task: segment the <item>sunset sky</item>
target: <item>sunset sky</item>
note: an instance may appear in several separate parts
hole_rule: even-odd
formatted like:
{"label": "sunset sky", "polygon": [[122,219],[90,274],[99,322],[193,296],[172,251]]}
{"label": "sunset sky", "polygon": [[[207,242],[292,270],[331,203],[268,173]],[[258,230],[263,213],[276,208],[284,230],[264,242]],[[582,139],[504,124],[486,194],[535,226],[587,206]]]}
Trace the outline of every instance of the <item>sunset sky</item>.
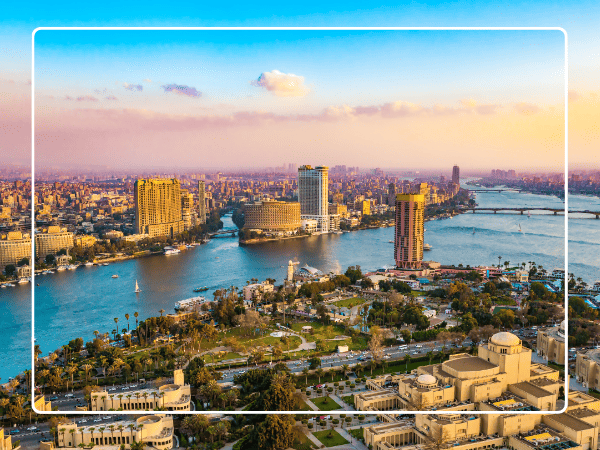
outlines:
{"label": "sunset sky", "polygon": [[[106,165],[121,168],[274,166],[288,162],[369,167],[440,168],[456,163],[467,169],[510,168],[564,170],[564,35],[559,31],[55,31],[42,30],[35,35],[36,164],[42,167]],[[0,120],[1,159],[25,163],[30,149],[30,32],[37,26],[558,26],[569,32],[570,157],[572,166],[598,166],[596,151],[600,143],[598,89],[600,59],[596,29],[600,13],[595,3],[541,5],[501,4],[482,6],[467,1],[451,4],[411,3],[409,7],[365,8],[364,3],[325,10],[313,4],[312,13],[301,15],[283,5],[276,11],[260,5],[231,14],[215,9],[196,13],[190,9],[184,20],[146,4],[143,14],[123,10],[119,21],[107,18],[110,5],[99,11],[36,8],[33,18],[19,10],[10,11],[21,18],[2,27],[4,47],[0,57],[0,107],[6,112]]]}

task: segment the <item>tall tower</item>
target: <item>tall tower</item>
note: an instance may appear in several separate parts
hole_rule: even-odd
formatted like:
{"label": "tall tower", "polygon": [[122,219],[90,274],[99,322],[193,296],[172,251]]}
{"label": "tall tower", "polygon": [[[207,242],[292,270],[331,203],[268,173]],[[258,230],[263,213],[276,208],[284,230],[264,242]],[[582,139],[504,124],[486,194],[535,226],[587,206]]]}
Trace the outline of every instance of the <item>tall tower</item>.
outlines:
{"label": "tall tower", "polygon": [[301,208],[301,219],[313,219],[317,220],[318,231],[329,232],[328,197],[328,167],[320,166],[313,168],[309,165],[305,165],[298,168],[298,197]]}
{"label": "tall tower", "polygon": [[460,170],[458,165],[454,165],[453,167],[452,174],[452,183],[459,185],[460,183]]}
{"label": "tall tower", "polygon": [[396,201],[394,255],[397,267],[415,269],[421,267],[423,256],[424,232],[424,218],[425,196],[421,194],[397,194]]}
{"label": "tall tower", "polygon": [[206,223],[206,214],[205,191],[205,181],[198,181],[198,224],[202,224]]}
{"label": "tall tower", "polygon": [[134,191],[135,211],[135,232],[138,234],[148,234],[152,237],[163,236],[173,237],[185,230],[182,218],[181,195],[180,182],[176,179],[138,179],[135,183]]}

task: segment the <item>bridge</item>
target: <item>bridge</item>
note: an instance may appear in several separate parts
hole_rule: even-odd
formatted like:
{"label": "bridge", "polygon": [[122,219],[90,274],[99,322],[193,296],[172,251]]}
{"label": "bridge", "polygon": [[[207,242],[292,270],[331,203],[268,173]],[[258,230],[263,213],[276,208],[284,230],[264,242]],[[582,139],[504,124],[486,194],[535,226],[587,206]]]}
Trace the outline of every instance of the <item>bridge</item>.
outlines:
{"label": "bridge", "polygon": [[235,236],[238,230],[221,230],[219,231],[207,233],[209,237],[226,236],[236,237]]}
{"label": "bridge", "polygon": [[[564,209],[543,207],[537,208],[516,208],[488,207],[473,207],[469,208],[465,208],[464,211],[470,211],[474,214],[478,212],[492,214],[490,213],[497,214],[499,210],[501,212],[507,212],[520,213],[522,216],[525,212],[536,211],[543,211],[551,212],[555,215],[564,214],[565,210]],[[567,212],[570,214],[585,214],[594,215],[596,219],[600,219],[600,211],[580,210],[571,210]]]}

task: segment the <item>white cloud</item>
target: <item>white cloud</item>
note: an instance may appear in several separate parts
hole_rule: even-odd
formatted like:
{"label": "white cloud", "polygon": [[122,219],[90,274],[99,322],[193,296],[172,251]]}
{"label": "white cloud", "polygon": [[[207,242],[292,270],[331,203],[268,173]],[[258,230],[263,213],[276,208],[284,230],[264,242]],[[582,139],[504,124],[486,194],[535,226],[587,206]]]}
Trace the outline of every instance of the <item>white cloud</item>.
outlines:
{"label": "white cloud", "polygon": [[286,97],[293,97],[304,96],[310,91],[304,84],[304,77],[293,74],[286,74],[276,70],[269,72],[263,72],[258,79],[251,82],[252,85],[258,87],[263,87],[277,96]]}

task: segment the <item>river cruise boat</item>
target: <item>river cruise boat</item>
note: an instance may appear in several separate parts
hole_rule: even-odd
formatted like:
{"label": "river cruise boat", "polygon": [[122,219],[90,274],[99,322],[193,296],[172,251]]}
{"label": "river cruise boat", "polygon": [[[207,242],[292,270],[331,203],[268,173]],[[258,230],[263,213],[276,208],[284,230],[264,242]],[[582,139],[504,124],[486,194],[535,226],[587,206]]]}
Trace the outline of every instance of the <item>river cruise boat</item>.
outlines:
{"label": "river cruise boat", "polygon": [[203,304],[208,302],[207,298],[200,296],[195,297],[179,301],[175,303],[175,311],[183,311],[193,309]]}
{"label": "river cruise boat", "polygon": [[204,292],[208,290],[208,287],[204,286],[206,287],[198,288],[196,288],[192,291],[195,292]]}
{"label": "river cruise boat", "polygon": [[172,255],[180,253],[180,250],[177,248],[168,246],[164,248],[164,254],[167,255]]}
{"label": "river cruise boat", "polygon": [[56,270],[57,271],[62,271],[67,270],[67,266],[65,265],[59,265]]}
{"label": "river cruise boat", "polygon": [[423,246],[423,250],[428,251],[432,249],[433,247],[429,244],[425,243]]}

